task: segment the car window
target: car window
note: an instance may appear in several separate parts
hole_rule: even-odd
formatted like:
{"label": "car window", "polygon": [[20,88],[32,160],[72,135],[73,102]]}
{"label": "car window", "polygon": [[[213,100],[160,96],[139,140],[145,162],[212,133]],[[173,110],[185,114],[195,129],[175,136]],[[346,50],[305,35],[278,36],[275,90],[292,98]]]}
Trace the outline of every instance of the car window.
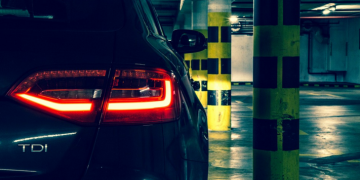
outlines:
{"label": "car window", "polygon": [[152,5],[149,0],[146,2],[148,2],[150,9],[151,12],[156,26],[159,33],[159,35],[164,36],[162,28],[158,18],[158,16],[155,9]]}
{"label": "car window", "polygon": [[148,25],[151,31],[155,34],[160,35],[160,34],[156,25],[155,20],[151,11],[151,9],[148,2],[146,1],[148,0],[142,0],[140,1],[145,15],[145,19],[148,23]]}

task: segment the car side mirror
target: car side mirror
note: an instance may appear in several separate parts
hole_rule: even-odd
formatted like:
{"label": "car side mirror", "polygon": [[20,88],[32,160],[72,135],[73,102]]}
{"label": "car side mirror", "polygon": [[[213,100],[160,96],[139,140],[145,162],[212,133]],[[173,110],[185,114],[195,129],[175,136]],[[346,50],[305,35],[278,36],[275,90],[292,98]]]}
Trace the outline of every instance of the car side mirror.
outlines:
{"label": "car side mirror", "polygon": [[203,50],[206,49],[206,45],[207,45],[205,37],[203,34],[197,31],[180,29],[181,30],[174,30],[172,34],[172,37],[171,41],[173,48],[180,53],[189,53],[198,52]]}
{"label": "car side mirror", "polygon": [[192,78],[191,80],[191,84],[194,90],[196,91],[200,89],[200,85],[199,81],[194,81]]}

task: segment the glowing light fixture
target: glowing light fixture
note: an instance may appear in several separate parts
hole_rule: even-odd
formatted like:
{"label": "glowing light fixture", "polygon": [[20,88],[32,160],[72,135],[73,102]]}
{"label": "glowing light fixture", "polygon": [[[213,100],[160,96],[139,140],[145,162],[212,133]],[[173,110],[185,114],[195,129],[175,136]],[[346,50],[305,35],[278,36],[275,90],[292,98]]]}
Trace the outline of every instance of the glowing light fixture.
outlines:
{"label": "glowing light fixture", "polygon": [[231,16],[229,19],[230,23],[232,24],[236,24],[240,21],[238,21],[238,16]]}
{"label": "glowing light fixture", "polygon": [[329,8],[330,7],[335,6],[335,3],[329,3],[327,4],[326,4],[322,6],[315,8],[311,9],[314,10],[324,10]]}
{"label": "glowing light fixture", "polygon": [[331,11],[328,9],[326,9],[322,11],[323,16],[324,15],[326,15],[330,14]]}
{"label": "glowing light fixture", "polygon": [[360,4],[353,4],[351,5],[336,5],[336,9],[340,10],[355,9],[360,9]]}
{"label": "glowing light fixture", "polygon": [[333,6],[328,9],[333,12],[334,11],[336,10],[336,6]]}
{"label": "glowing light fixture", "polygon": [[240,31],[240,28],[232,28],[230,29],[234,32],[236,32]]}

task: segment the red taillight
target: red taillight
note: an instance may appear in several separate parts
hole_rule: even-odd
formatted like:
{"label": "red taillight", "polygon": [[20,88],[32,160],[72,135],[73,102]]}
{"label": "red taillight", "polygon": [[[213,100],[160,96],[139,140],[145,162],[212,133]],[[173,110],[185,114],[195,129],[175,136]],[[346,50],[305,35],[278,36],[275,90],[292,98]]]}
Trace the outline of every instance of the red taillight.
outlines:
{"label": "red taillight", "polygon": [[164,99],[162,100],[148,99],[136,98],[137,101],[134,102],[135,98],[131,100],[129,97],[129,102],[123,101],[123,99],[119,99],[119,102],[113,102],[116,100],[111,99],[111,100],[108,106],[108,111],[125,110],[132,110],[149,109],[162,108],[167,107],[170,105],[172,98],[171,91],[172,93],[171,82],[172,81],[166,80],[165,81],[165,92],[163,92]]}
{"label": "red taillight", "polygon": [[162,71],[138,70],[117,70],[115,74],[114,81],[109,101],[105,118],[103,122],[106,123],[129,124],[138,124],[155,123],[171,121],[176,119],[178,114],[178,106],[176,101],[178,94],[177,89],[174,84],[174,79],[168,74]]}
{"label": "red taillight", "polygon": [[63,70],[59,71],[43,71],[34,73],[21,82],[9,95],[21,102],[33,107],[62,117],[73,121],[85,123],[93,123],[95,120],[101,102],[102,90],[105,86],[105,78],[106,70]]}
{"label": "red taillight", "polygon": [[108,87],[106,84],[106,70],[73,70],[45,71],[37,72],[28,77],[19,84],[9,95],[19,101],[27,105],[70,120],[83,123],[94,123],[98,113],[101,113],[101,104],[103,100],[108,103],[104,106],[105,117],[102,123],[111,124],[144,124],[165,122],[174,120],[178,117],[179,111],[179,94],[174,77],[162,70],[153,70],[125,69],[123,70],[116,70],[112,80],[111,91],[109,97],[102,98],[104,90]]}
{"label": "red taillight", "polygon": [[34,96],[35,95],[21,94],[15,94],[18,96],[23,99],[38,105],[58,111],[90,111],[92,106],[92,104],[90,101],[84,102],[72,102],[64,101],[66,102],[56,99],[52,100]]}

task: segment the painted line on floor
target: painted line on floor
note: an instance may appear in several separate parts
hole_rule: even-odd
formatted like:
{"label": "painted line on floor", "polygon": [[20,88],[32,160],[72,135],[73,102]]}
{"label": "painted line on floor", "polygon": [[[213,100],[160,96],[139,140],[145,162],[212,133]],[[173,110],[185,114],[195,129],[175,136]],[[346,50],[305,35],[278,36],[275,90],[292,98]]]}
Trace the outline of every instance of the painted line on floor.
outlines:
{"label": "painted line on floor", "polygon": [[301,156],[305,156],[318,157],[322,157],[318,154],[298,154]]}
{"label": "painted line on floor", "polygon": [[248,108],[252,110],[253,110],[253,106],[245,106]]}
{"label": "painted line on floor", "polygon": [[231,85],[237,85],[235,86],[242,85],[253,85],[253,82],[231,82]]}
{"label": "painted line on floor", "polygon": [[329,94],[325,94],[325,95],[333,97],[341,98],[343,97],[335,95]]}
{"label": "painted line on floor", "polygon": [[[339,150],[333,149],[328,149],[327,151],[333,154],[334,155],[340,155],[345,154]],[[347,162],[354,163],[360,163],[360,161],[355,159],[353,160],[347,160]]]}
{"label": "painted line on floor", "polygon": [[299,130],[299,135],[307,135],[309,134],[301,130]]}
{"label": "painted line on floor", "polygon": [[335,87],[340,88],[338,87],[343,88],[360,88],[360,85],[358,84],[320,84],[316,83],[318,84],[314,83],[300,83],[300,86],[313,87]]}
{"label": "painted line on floor", "polygon": [[[329,87],[352,88],[360,88],[360,85],[358,84],[326,84],[310,83],[301,83],[298,85],[308,87],[325,87],[329,88]],[[239,86],[244,85],[253,85],[253,82],[231,82],[231,85]]]}
{"label": "painted line on floor", "polygon": [[[299,154],[299,156],[306,157],[310,157],[323,158],[328,156],[325,155],[324,157],[324,154]],[[360,161],[356,159],[352,160],[347,160],[347,162],[352,163],[360,163]],[[340,154],[332,154],[335,155],[342,155]]]}
{"label": "painted line on floor", "polygon": [[325,94],[311,93],[305,93],[307,94],[317,96],[329,96],[338,98],[342,98],[343,97],[331,94]]}
{"label": "painted line on floor", "polygon": [[340,150],[334,149],[327,149],[326,151],[330,152],[332,155],[339,155],[343,154]]}

